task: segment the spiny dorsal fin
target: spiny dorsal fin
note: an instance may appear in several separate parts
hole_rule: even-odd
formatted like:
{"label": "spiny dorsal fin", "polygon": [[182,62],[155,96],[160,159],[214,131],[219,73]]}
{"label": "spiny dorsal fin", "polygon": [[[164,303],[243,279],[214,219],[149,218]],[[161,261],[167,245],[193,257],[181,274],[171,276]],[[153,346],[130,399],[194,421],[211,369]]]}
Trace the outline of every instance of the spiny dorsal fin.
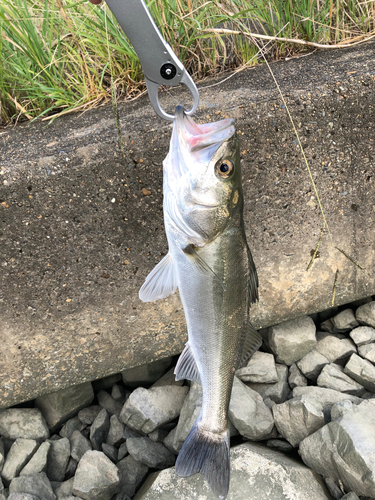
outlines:
{"label": "spiny dorsal fin", "polygon": [[212,273],[218,281],[225,292],[226,288],[222,281],[212,269],[196,251],[192,245],[189,245],[182,250],[194,265],[199,272],[204,273]]}
{"label": "spiny dorsal fin", "polygon": [[246,364],[253,354],[259,349],[262,344],[262,338],[250,321],[249,319],[246,333],[245,338],[240,364],[240,368],[246,365]]}
{"label": "spiny dorsal fin", "polygon": [[186,343],[186,345],[178,360],[177,364],[174,371],[176,381],[186,379],[201,384],[201,380],[198,368],[191,349],[189,343]]}
{"label": "spiny dorsal fin", "polygon": [[177,282],[172,259],[169,252],[154,268],[147,277],[139,292],[139,298],[144,302],[148,302],[158,300],[166,297],[174,293],[177,288]]}

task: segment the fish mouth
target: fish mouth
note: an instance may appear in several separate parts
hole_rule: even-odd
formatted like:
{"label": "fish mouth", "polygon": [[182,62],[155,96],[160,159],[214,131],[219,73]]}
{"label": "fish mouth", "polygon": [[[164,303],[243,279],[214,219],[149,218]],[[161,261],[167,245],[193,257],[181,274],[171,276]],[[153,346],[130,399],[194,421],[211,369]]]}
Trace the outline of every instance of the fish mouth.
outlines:
{"label": "fish mouth", "polygon": [[234,120],[230,118],[225,119],[217,122],[199,125],[194,122],[185,112],[183,106],[179,105],[176,107],[175,118],[175,125],[176,125],[179,137],[184,141],[191,153],[198,152],[206,148],[217,145],[217,148],[224,142],[229,140],[235,133]]}

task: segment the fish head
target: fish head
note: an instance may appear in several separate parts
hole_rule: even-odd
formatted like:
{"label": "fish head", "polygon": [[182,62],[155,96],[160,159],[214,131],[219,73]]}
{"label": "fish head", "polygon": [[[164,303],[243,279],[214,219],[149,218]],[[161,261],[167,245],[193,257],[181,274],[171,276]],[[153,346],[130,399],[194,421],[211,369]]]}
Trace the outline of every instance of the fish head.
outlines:
{"label": "fish head", "polygon": [[173,197],[175,202],[174,218],[182,220],[189,227],[199,234],[204,244],[213,239],[224,230],[228,222],[237,213],[242,213],[243,200],[238,140],[235,134],[234,119],[226,119],[213,123],[198,125],[188,116],[184,112],[183,107],[177,106],[171,141],[170,151],[164,163],[164,196]]}

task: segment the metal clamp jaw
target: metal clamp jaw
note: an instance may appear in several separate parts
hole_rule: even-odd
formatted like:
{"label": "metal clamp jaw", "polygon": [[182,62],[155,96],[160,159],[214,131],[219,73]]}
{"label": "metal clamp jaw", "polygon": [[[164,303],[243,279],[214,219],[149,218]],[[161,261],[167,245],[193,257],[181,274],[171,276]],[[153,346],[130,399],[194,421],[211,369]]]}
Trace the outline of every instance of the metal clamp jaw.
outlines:
{"label": "metal clamp jaw", "polygon": [[158,115],[162,118],[168,120],[174,120],[174,116],[167,113],[161,108],[158,96],[159,85],[166,85],[177,86],[180,82],[187,86],[193,96],[193,107],[185,113],[191,115],[195,113],[199,102],[199,94],[194,82],[170,47],[162,37],[143,0],[106,0],[109,7],[132,44],[140,60],[144,74],[151,104]]}

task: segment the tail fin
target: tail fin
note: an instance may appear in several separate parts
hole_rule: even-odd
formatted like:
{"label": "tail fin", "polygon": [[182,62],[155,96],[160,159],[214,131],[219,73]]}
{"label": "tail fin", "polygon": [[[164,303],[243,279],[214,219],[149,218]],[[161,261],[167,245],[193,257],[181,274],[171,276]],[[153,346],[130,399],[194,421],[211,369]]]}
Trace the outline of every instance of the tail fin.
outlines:
{"label": "tail fin", "polygon": [[182,477],[187,477],[199,472],[203,474],[213,492],[220,500],[224,500],[228,493],[230,477],[229,433],[216,434],[211,432],[205,431],[199,428],[199,418],[194,425],[183,445],[176,462],[175,468],[176,474]]}

